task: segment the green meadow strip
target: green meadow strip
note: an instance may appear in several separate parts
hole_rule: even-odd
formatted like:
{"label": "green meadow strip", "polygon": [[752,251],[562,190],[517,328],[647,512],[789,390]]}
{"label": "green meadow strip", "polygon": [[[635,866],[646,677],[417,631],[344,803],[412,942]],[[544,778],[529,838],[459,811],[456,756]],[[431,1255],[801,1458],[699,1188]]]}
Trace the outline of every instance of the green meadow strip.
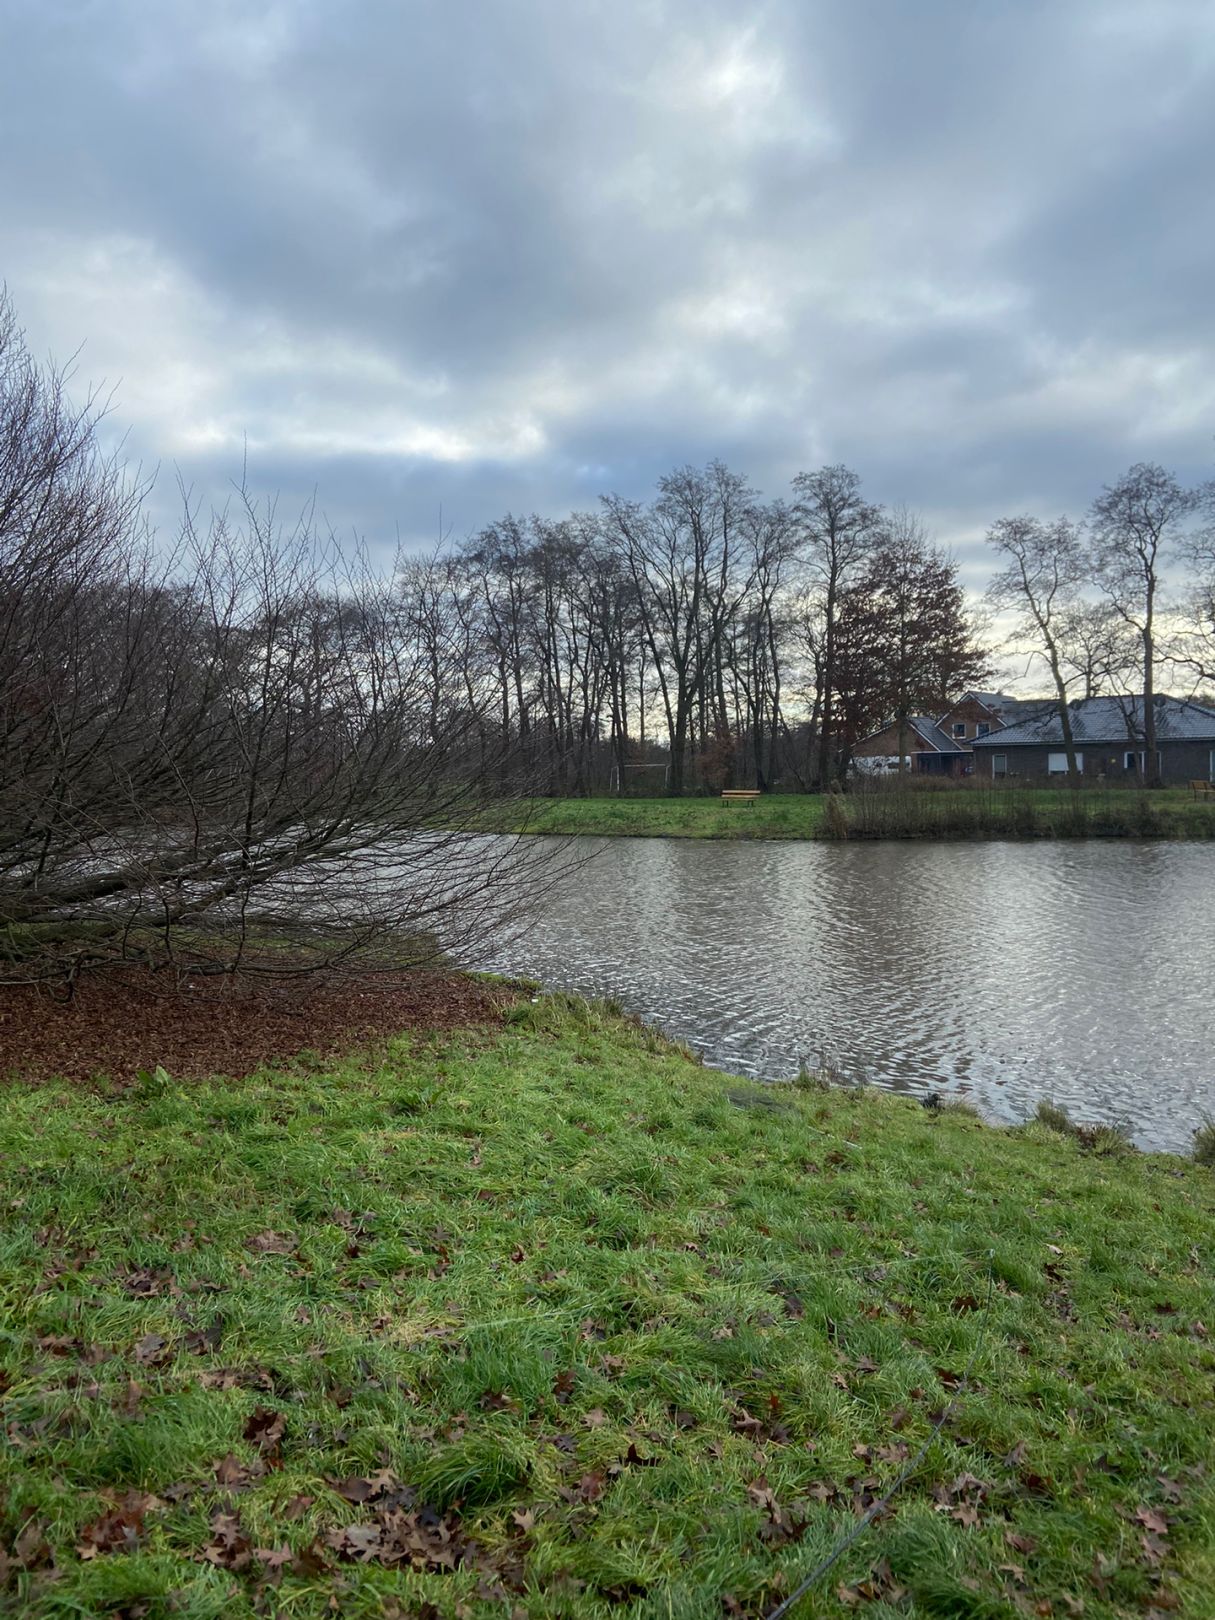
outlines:
{"label": "green meadow strip", "polygon": [[751,840],[1131,838],[1204,839],[1215,837],[1215,799],[1198,799],[1185,787],[1140,791],[1087,785],[1076,793],[1062,787],[1001,786],[976,782],[955,786],[919,781],[902,786],[891,781],[841,794],[765,794],[752,805],[725,805],[719,797],[536,799],[485,813],[485,826],[492,830],[568,836],[634,836],[746,841]]}

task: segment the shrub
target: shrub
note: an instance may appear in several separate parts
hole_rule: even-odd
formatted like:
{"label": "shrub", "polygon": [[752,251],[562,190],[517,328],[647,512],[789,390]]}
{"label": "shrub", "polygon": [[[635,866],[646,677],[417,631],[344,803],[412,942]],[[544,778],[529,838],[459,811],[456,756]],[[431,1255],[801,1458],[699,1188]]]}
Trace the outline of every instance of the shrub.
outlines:
{"label": "shrub", "polygon": [[1194,1130],[1192,1155],[1195,1162],[1208,1168],[1215,1169],[1215,1121],[1205,1119],[1203,1124]]}

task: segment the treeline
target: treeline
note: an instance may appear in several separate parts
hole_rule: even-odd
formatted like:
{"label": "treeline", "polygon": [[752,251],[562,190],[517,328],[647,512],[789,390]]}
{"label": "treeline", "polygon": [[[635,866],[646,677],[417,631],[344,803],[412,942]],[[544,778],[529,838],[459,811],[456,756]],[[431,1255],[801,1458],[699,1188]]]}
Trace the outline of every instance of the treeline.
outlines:
{"label": "treeline", "polygon": [[[1106,693],[1146,695],[1143,747],[1148,761],[1156,755],[1154,694],[1163,670],[1190,693],[1215,683],[1215,484],[1188,489],[1157,464],[1136,464],[1098,495],[1084,521],[1019,516],[996,521],[985,536],[996,565],[981,622],[966,602],[954,564],[907,509],[885,509],[865,499],[858,475],[839,464],[796,476],[787,499],[764,500],[738,475],[716,461],[668,473],[648,503],[607,495],[597,511],[554,520],[508,516],[463,541],[401,564],[397,584],[421,642],[453,645],[481,748],[552,795],[716,790],[727,785],[812,791],[846,781],[857,740],[885,726],[943,712],[959,692],[988,678],[998,655],[1020,657],[1061,711],[1065,750],[1074,761],[1069,702]],[[997,614],[1005,630],[998,646],[991,626]]]}
{"label": "treeline", "polygon": [[845,777],[856,740],[886,721],[944,709],[952,692],[981,679],[990,667],[950,558],[933,545],[919,522],[905,511],[887,511],[865,499],[858,476],[840,465],[797,476],[787,500],[765,501],[738,475],[717,461],[670,472],[648,503],[607,496],[598,511],[555,520],[506,517],[464,541],[400,564],[398,584],[422,643],[437,647],[453,643],[485,749],[529,772],[552,794],[686,790],[734,785],[818,789]]}

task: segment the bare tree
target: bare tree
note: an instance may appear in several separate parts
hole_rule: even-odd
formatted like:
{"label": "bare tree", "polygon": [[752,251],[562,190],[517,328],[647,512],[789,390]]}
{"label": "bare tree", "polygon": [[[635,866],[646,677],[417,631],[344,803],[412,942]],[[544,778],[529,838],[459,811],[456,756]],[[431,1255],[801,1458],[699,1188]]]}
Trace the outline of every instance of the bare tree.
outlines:
{"label": "bare tree", "polygon": [[743,525],[756,499],[743,480],[717,461],[705,469],[681,468],[660,480],[658,498],[647,507],[612,495],[604,499],[607,532],[633,582],[644,639],[657,679],[668,731],[671,792],[682,795],[691,734],[695,726],[702,747],[709,729],[707,717],[712,707],[724,719],[723,650],[725,631],[752,586],[754,561],[746,546]]}
{"label": "bare tree", "polygon": [[1087,570],[1082,532],[1066,517],[1050,523],[1026,516],[998,520],[987,533],[987,541],[1002,559],[1003,567],[990,584],[986,597],[994,608],[1012,610],[1017,616],[1015,635],[1046,661],[1056,697],[1069,779],[1074,782],[1079,774],[1069,701],[1064,637],[1080,606],[1079,589]]}
{"label": "bare tree", "polygon": [[[644,683],[641,628],[635,587],[619,556],[604,536],[602,520],[596,515],[576,514],[570,523],[579,551],[579,567],[574,571],[573,588],[587,628],[588,646],[583,690],[582,725],[585,732],[602,739],[606,708],[608,750],[611,758],[609,776],[622,792],[628,767],[634,672],[639,686]],[[645,699],[640,697],[636,711],[641,736],[644,740]]]}
{"label": "bare tree", "polygon": [[498,674],[498,699],[503,739],[514,733],[526,757],[532,722],[533,673],[524,649],[534,584],[528,564],[530,545],[526,524],[509,514],[504,519],[485,528],[464,551],[465,566],[478,584],[482,621]]}
{"label": "bare tree", "polygon": [[748,570],[753,585],[737,618],[736,631],[730,638],[731,668],[736,680],[746,721],[735,728],[750,737],[753,780],[760,791],[770,789],[776,772],[776,752],[783,725],[782,696],[784,677],[785,598],[788,573],[797,553],[798,539],[789,509],[780,501],[749,508],[743,525],[749,550]]}
{"label": "bare tree", "polygon": [[1178,539],[1187,519],[1200,507],[1199,492],[1183,488],[1173,475],[1155,463],[1136,463],[1116,483],[1106,486],[1091,507],[1091,556],[1096,580],[1112,609],[1136,639],[1139,655],[1142,698],[1142,736],[1145,760],[1145,780],[1151,785],[1159,785],[1155,678],[1158,659],[1157,632],[1162,565],[1167,562],[1170,544]]}
{"label": "bare tree", "polygon": [[1215,682],[1215,481],[1205,484],[1197,493],[1196,510],[1201,513],[1200,525],[1182,537],[1178,552],[1188,571],[1188,581],[1182,604],[1182,627],[1176,654],[1177,662],[1189,669],[1197,681],[1208,685]]}
{"label": "bare tree", "polygon": [[176,546],[159,555],[141,520],[140,488],[97,449],[95,407],[72,408],[63,377],[34,366],[10,317],[0,327],[0,969],[13,978],[66,977],[115,960],[201,971],[304,969],[369,956],[396,964],[434,946],[470,939],[506,901],[510,863],[479,836],[485,777],[483,697],[460,676],[460,625],[437,601],[403,608],[398,591],[316,529],[308,512],[290,524],[246,497],[203,525],[190,513]]}
{"label": "bare tree", "polygon": [[818,737],[817,783],[826,787],[836,774],[836,703],[839,655],[839,620],[843,594],[857,576],[879,540],[881,509],[863,500],[859,476],[843,465],[834,465],[794,477],[794,513],[799,526],[802,557],[811,582],[803,597],[800,615],[816,671],[815,707]]}
{"label": "bare tree", "polygon": [[1136,665],[1134,647],[1128,644],[1126,627],[1105,601],[1089,601],[1080,599],[1062,610],[1058,626],[1058,639],[1060,658],[1070,687],[1077,685],[1081,699],[1088,699],[1112,691],[1124,691]]}

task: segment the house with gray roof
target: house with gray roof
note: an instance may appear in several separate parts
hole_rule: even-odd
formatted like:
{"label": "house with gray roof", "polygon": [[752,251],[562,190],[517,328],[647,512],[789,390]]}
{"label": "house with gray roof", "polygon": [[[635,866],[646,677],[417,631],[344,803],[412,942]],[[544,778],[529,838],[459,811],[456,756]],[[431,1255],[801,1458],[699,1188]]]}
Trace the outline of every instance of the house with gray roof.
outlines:
{"label": "house with gray roof", "polygon": [[998,692],[965,691],[941,717],[913,716],[906,721],[901,736],[898,724],[891,724],[861,739],[854,747],[852,757],[855,768],[866,775],[897,771],[902,758],[904,767],[920,774],[963,775],[971,773],[974,762],[971,750],[973,741],[1013,722],[1038,713],[1043,707],[1042,700],[1013,698]]}
{"label": "house with gray roof", "polygon": [[[1085,777],[1112,780],[1142,780],[1149,776],[1144,753],[1143,700],[1141,696],[1106,696],[1074,701],[1068,705],[1078,768]],[[1034,713],[976,738],[969,745],[973,752],[976,774],[993,777],[1045,778],[1066,775],[1067,765],[1058,703],[1039,705]],[[1158,693],[1154,699],[1159,779],[1166,783],[1215,780],[1215,708]]]}

